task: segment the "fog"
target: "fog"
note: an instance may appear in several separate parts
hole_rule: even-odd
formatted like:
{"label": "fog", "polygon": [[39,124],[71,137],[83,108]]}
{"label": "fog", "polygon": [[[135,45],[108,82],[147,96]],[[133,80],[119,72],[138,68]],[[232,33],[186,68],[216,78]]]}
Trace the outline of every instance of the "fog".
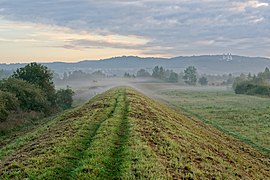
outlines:
{"label": "fog", "polygon": [[162,96],[159,92],[166,90],[187,90],[194,91],[198,90],[203,91],[212,91],[227,90],[231,90],[231,87],[227,86],[189,86],[182,83],[165,83],[161,81],[151,78],[124,78],[117,77],[113,78],[103,78],[96,80],[83,80],[65,81],[56,83],[56,87],[57,89],[69,87],[75,92],[74,98],[74,105],[77,106],[87,102],[93,97],[115,87],[124,86],[133,88],[142,93],[152,98],[157,99],[162,101],[166,101],[166,97]]}
{"label": "fog", "polygon": [[132,87],[144,93],[151,94],[151,90],[145,87],[141,86],[141,84],[151,81],[148,79],[141,79],[135,78],[137,79],[117,78],[101,78],[103,79],[93,80],[88,80],[90,81],[84,80],[80,81],[80,80],[69,81],[65,81],[56,83],[56,87],[57,89],[69,87],[70,88],[75,92],[74,99],[74,103],[75,105],[79,105],[86,102],[90,99],[96,95],[104,92],[112,88],[120,86],[125,86]]}

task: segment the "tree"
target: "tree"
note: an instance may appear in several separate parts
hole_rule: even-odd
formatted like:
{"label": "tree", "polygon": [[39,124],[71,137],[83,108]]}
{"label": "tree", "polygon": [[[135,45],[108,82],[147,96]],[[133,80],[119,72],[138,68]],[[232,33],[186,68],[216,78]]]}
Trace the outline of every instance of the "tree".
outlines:
{"label": "tree", "polygon": [[270,71],[268,67],[266,67],[264,72],[259,73],[258,76],[259,77],[263,78],[265,80],[270,80]]}
{"label": "tree", "polygon": [[205,85],[209,84],[208,83],[208,81],[206,77],[204,76],[203,76],[199,79],[199,83],[204,86]]}
{"label": "tree", "polygon": [[197,81],[197,76],[196,78],[197,70],[194,66],[190,66],[184,70],[184,74],[185,74],[183,78],[184,78],[185,82],[190,85],[195,85]]}
{"label": "tree", "polygon": [[71,108],[73,101],[73,100],[72,96],[74,95],[74,91],[72,91],[68,86],[67,89],[62,89],[58,90],[56,94],[57,100],[56,99],[57,104],[60,108],[64,110],[70,108]]}
{"label": "tree", "polygon": [[226,84],[228,85],[232,85],[234,81],[234,78],[232,74],[230,73],[227,79]]}
{"label": "tree", "polygon": [[177,83],[178,81],[178,74],[172,71],[170,74],[168,81],[173,83]]}
{"label": "tree", "polygon": [[98,70],[98,71],[93,72],[90,76],[94,78],[105,78],[106,77],[106,73],[105,75],[102,71]]}
{"label": "tree", "polygon": [[140,69],[137,73],[137,77],[150,77],[151,76],[149,72],[144,69]]}
{"label": "tree", "polygon": [[165,78],[165,69],[161,66],[159,70],[159,78],[164,80]]}
{"label": "tree", "polygon": [[152,77],[157,78],[161,77],[160,76],[160,70],[158,66],[155,66],[153,70]]}
{"label": "tree", "polygon": [[165,77],[165,69],[161,66],[162,67],[156,66],[155,66],[153,70],[152,77],[159,79],[163,79],[164,81]]}
{"label": "tree", "polygon": [[14,78],[23,80],[28,82],[32,84],[37,86],[45,92],[47,98],[51,103],[54,106],[56,104],[55,99],[56,101],[55,94],[55,89],[53,81],[53,74],[47,67],[40,64],[37,64],[36,62],[28,64],[24,67],[16,70],[12,76]]}

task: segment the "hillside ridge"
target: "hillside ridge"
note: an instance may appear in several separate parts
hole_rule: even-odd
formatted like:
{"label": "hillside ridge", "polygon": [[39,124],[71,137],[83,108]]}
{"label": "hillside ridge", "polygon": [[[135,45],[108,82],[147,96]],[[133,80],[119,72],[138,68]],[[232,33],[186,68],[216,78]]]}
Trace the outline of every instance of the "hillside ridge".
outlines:
{"label": "hillside ridge", "polygon": [[[257,73],[263,71],[266,67],[270,67],[270,59],[262,57],[249,57],[234,55],[230,56],[233,58],[228,61],[223,55],[203,55],[199,56],[182,56],[171,58],[163,58],[145,57],[145,58],[134,56],[124,56],[98,60],[85,60],[78,62],[73,63],[63,62],[41,63],[54,71],[58,73],[62,73],[77,70],[91,71],[96,70],[103,70],[111,74],[116,73],[120,70],[123,71],[136,71],[143,68],[150,70],[156,66],[162,66],[167,69],[172,69],[178,72],[183,71],[186,67],[190,66],[194,66],[198,69],[200,73],[217,74],[223,74],[232,73],[236,74],[245,73]],[[18,64],[0,64],[0,69],[13,70],[24,66],[25,64]]]}

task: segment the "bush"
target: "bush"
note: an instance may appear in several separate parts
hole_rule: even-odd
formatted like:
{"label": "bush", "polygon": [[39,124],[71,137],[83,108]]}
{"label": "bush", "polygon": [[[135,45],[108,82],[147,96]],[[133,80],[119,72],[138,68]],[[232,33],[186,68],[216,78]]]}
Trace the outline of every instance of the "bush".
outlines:
{"label": "bush", "polygon": [[270,96],[270,86],[262,84],[255,84],[249,81],[243,81],[235,85],[235,93],[238,94],[257,95]]}
{"label": "bush", "polygon": [[151,74],[147,71],[144,69],[140,69],[137,73],[137,77],[151,77]]}
{"label": "bush", "polygon": [[2,104],[0,104],[0,122],[3,121],[5,121],[7,118],[9,114],[4,105]]}
{"label": "bush", "polygon": [[204,76],[203,76],[199,79],[199,83],[203,86],[208,85],[208,81],[206,77]]}
{"label": "bush", "polygon": [[61,89],[57,91],[56,95],[57,99],[56,100],[57,104],[60,108],[64,110],[70,108],[71,108],[73,102],[73,98],[71,97],[75,94],[74,93],[71,89],[67,88],[68,89]]}
{"label": "bush", "polygon": [[50,105],[51,104],[47,101],[45,93],[40,89],[34,85],[31,84],[23,80],[12,78],[11,78],[4,80],[0,81],[0,90],[14,94],[18,99],[20,103],[20,106],[22,110],[30,110],[42,112],[47,112]]}
{"label": "bush", "polygon": [[19,102],[17,98],[16,99],[15,95],[7,92],[0,91],[0,121],[2,121],[6,120],[6,119],[11,111],[14,111],[19,109]]}

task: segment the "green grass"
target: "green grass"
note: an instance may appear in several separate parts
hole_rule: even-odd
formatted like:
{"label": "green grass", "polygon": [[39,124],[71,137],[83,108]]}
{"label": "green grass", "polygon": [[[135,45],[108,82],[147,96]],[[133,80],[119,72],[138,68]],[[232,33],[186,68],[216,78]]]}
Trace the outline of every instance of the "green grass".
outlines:
{"label": "green grass", "polygon": [[224,135],[215,129],[202,123],[191,119],[129,88],[121,87],[112,89],[95,97],[83,106],[66,112],[32,131],[15,139],[0,149],[0,179],[119,179],[176,179],[185,178],[194,179],[203,178],[208,179],[212,178],[223,179],[238,179],[242,178],[265,179],[269,178],[270,164],[268,159],[256,151],[242,143]]}
{"label": "green grass", "polygon": [[266,154],[270,155],[270,117],[269,113],[270,109],[270,99],[244,95],[236,95],[233,91],[223,90],[166,90],[159,93],[164,96],[167,101],[177,107],[205,122],[212,125],[225,132],[255,147]]}

